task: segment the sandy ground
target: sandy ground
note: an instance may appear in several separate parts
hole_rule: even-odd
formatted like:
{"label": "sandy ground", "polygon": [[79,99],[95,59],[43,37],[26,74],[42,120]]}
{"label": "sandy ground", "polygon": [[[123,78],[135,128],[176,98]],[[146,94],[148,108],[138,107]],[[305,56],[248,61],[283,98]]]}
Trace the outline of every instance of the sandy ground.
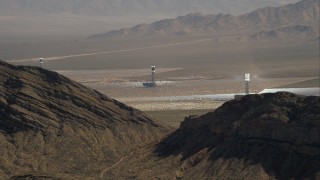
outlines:
{"label": "sandy ground", "polygon": [[[236,94],[244,92],[244,81],[242,77],[237,77],[222,79],[210,79],[206,77],[196,78],[188,77],[183,80],[179,79],[170,81],[157,81],[158,86],[153,88],[148,88],[143,86],[142,83],[148,81],[131,81],[131,77],[138,77],[150,74],[149,69],[137,69],[135,70],[114,70],[92,71],[87,70],[83,71],[57,71],[60,73],[83,84],[99,91],[109,96],[141,110],[146,111],[157,111],[180,110],[205,109],[214,109],[220,106],[225,101],[230,99],[230,95],[228,98],[210,97],[210,95],[225,94]],[[284,84],[292,83],[308,79],[309,78],[262,78],[255,76],[253,76],[250,86],[251,93],[258,93],[266,88],[275,87]],[[180,70],[172,68],[160,68],[157,72],[166,72]]]}
{"label": "sandy ground", "polygon": [[[118,83],[120,87],[122,82],[125,86],[126,81],[128,81],[128,78],[133,77],[145,76],[150,75],[150,70],[148,69],[118,69],[116,70],[59,70],[55,71],[66,76],[81,83],[88,84],[88,85],[92,84],[96,84],[97,86],[105,84],[112,85],[111,83],[117,84]],[[157,73],[164,73],[177,70],[181,69],[179,68],[159,68],[161,69],[157,69]],[[131,82],[132,86],[134,86],[134,82]]]}
{"label": "sandy ground", "polygon": [[203,100],[205,101],[165,101],[151,102],[145,103],[147,102],[128,102],[127,104],[143,111],[163,111],[182,110],[196,110],[211,109],[215,109],[220,106],[224,102],[220,101],[207,101]]}
{"label": "sandy ground", "polygon": [[[319,77],[319,42],[314,41],[300,42],[263,42],[259,43],[239,42],[221,42],[213,41],[211,37],[182,37],[178,38],[138,39],[103,41],[78,41],[19,44],[0,44],[0,49],[4,51],[3,56],[9,59],[19,59],[19,61],[11,62],[17,65],[39,65],[36,61],[26,59],[42,56],[44,60],[43,68],[54,70],[74,80],[139,109],[149,111],[204,109],[214,109],[220,104],[221,99],[203,98],[188,99],[184,97],[192,97],[221,94],[235,94],[244,92],[244,73],[251,73],[250,92],[257,93],[267,88],[271,88]],[[156,69],[157,88],[143,88],[143,83],[151,80],[150,65],[156,65]],[[61,57],[53,59],[49,57]]]}

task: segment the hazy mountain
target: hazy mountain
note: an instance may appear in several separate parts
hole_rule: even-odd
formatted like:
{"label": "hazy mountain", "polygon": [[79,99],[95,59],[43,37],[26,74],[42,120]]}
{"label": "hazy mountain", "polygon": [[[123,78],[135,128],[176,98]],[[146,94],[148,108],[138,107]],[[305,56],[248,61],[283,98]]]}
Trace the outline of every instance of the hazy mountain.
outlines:
{"label": "hazy mountain", "polygon": [[98,178],[103,170],[122,156],[129,153],[134,149],[158,138],[168,132],[169,128],[163,126],[144,116],[142,112],[121,103],[84,86],[54,72],[36,67],[13,66],[0,60],[0,155],[0,179],[8,179],[14,176],[23,176],[29,174],[36,176],[46,175],[66,179],[81,179],[85,177]]}
{"label": "hazy mountain", "polygon": [[193,12],[212,13],[226,13],[239,14],[251,11],[258,8],[269,6],[280,6],[289,3],[295,2],[298,0],[243,0],[239,1],[231,0],[156,0],[92,0],[58,0],[60,1],[52,0],[0,0],[0,15],[47,15],[68,14],[81,15],[104,16],[116,16],[139,15],[170,15],[172,16],[181,15]]}
{"label": "hazy mountain", "polygon": [[250,13],[238,16],[230,15],[232,14],[203,15],[199,13],[191,14],[184,16],[180,16],[175,19],[168,19],[162,20],[149,24],[141,24],[131,28],[123,29],[109,32],[105,34],[99,34],[91,37],[93,38],[114,37],[156,36],[167,35],[191,35],[214,34],[241,33],[245,32],[250,33],[262,31],[268,31],[285,27],[290,26],[302,25],[303,26],[312,26],[318,33],[319,19],[319,0],[304,0],[293,4],[291,4],[280,7],[268,7],[256,10]]}
{"label": "hazy mountain", "polygon": [[268,31],[262,31],[253,35],[249,36],[249,40],[273,40],[292,39],[315,39],[313,38],[317,36],[316,32],[313,27],[309,26],[304,26],[298,25],[296,26],[284,27],[284,28]]}
{"label": "hazy mountain", "polygon": [[259,9],[250,13],[238,17],[240,20],[250,26],[255,25],[255,27],[268,28],[273,28],[281,26],[306,25],[308,24],[319,25],[319,0],[302,0],[295,4],[291,4],[276,8],[270,7]]}
{"label": "hazy mountain", "polygon": [[320,105],[320,97],[311,97],[300,96],[284,92],[274,94],[250,95],[224,103],[220,108],[201,116],[191,116],[185,119],[177,130],[152,147],[148,147],[137,151],[131,156],[127,156],[125,161],[108,172],[108,176],[120,179],[128,179],[133,177],[137,179],[160,179],[164,177],[168,179],[289,179],[320,179],[320,173]]}
{"label": "hazy mountain", "polygon": [[101,33],[125,27],[130,27],[142,23],[150,23],[161,19],[170,18],[183,15],[190,13],[200,12],[204,14],[230,13],[235,14],[241,14],[249,12],[255,9],[270,6],[280,6],[289,3],[295,3],[297,0],[227,0],[0,0],[0,38],[1,42],[22,41],[23,37],[27,40],[34,41],[34,37],[41,36],[41,40],[47,37],[68,36],[87,36],[92,34]]}

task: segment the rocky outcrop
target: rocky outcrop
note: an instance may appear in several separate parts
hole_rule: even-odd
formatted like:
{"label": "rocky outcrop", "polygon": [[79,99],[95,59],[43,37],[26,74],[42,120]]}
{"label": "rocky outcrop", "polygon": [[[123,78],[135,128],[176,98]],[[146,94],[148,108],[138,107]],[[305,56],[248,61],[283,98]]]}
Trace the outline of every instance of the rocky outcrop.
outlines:
{"label": "rocky outcrop", "polygon": [[[127,166],[123,166],[130,172],[135,172],[135,177],[159,178],[163,177],[181,179],[320,179],[320,97],[310,96],[300,96],[285,92],[280,92],[273,94],[249,95],[225,103],[214,111],[198,117],[194,116],[188,117],[181,123],[180,128],[149,149],[149,154],[145,152],[141,153],[138,161],[133,158],[131,161],[126,162]],[[149,164],[143,168],[137,168],[144,165],[140,161]],[[122,173],[124,177],[130,177],[130,173]],[[136,164],[135,168],[130,168],[132,164]]]}
{"label": "rocky outcrop", "polygon": [[170,128],[164,126],[151,120],[141,112],[135,109],[75,82],[55,72],[36,67],[14,66],[0,61],[0,157],[0,179],[6,179],[12,177],[37,176],[64,178],[71,178],[99,177],[101,171],[122,156],[136,148],[154,140],[169,132]]}
{"label": "rocky outcrop", "polygon": [[[225,178],[248,178],[253,179],[258,178],[295,179],[319,177],[320,167],[320,97],[307,97],[299,96],[289,93],[282,92],[274,94],[251,95],[246,96],[239,100],[234,100],[226,103],[215,111],[205,115],[195,118],[187,118],[181,125],[179,129],[159,144],[156,152],[161,156],[166,156],[170,154],[181,154],[184,161],[195,158],[191,157],[205,149],[207,152],[207,156],[203,156],[203,161],[199,160],[193,164],[191,170],[182,169],[187,179],[199,175],[200,177]],[[196,169],[198,163],[205,167],[201,173],[195,173]],[[253,175],[250,177],[245,177],[249,174]]]}

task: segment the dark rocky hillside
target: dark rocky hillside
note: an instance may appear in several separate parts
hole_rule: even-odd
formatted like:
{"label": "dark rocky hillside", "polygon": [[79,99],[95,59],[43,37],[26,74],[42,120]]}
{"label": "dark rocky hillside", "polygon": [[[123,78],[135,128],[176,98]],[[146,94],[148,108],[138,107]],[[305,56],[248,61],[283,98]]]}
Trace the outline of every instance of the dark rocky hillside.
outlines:
{"label": "dark rocky hillside", "polygon": [[31,177],[80,178],[100,177],[100,173],[107,167],[124,155],[139,147],[157,139],[169,132],[169,128],[157,123],[146,117],[140,111],[105,96],[94,90],[85,87],[55,72],[36,67],[14,66],[1,61],[0,63],[0,179],[7,179],[11,177]]}
{"label": "dark rocky hillside", "polygon": [[320,179],[320,97],[306,97],[284,92],[273,94],[249,95],[239,99],[227,102],[214,111],[198,117],[190,116],[181,123],[180,128],[158,143],[143,150],[135,152],[135,156],[128,157],[128,161],[109,171],[109,175],[117,177],[118,169],[127,169],[120,176],[124,178],[132,177],[141,178],[146,177],[150,178],[185,179]]}
{"label": "dark rocky hillside", "polygon": [[190,116],[185,119],[177,130],[165,136],[171,129],[149,119],[141,112],[103,95],[54,72],[36,67],[14,66],[0,60],[0,179],[27,179],[96,179],[100,178],[113,179],[320,179],[320,97],[310,96],[301,96],[285,92],[272,94],[250,95],[224,103],[220,108],[201,116]]}

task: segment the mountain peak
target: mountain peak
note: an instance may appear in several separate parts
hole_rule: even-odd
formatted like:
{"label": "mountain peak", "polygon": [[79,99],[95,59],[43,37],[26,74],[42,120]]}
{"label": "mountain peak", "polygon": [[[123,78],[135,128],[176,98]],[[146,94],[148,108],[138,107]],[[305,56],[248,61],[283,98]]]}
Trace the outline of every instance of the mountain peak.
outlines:
{"label": "mountain peak", "polygon": [[[15,132],[13,129],[19,130],[19,127],[29,128],[36,127],[41,129],[66,121],[83,123],[89,126],[105,127],[116,119],[123,119],[120,114],[132,114],[136,116],[135,123],[147,122],[151,125],[157,125],[144,116],[138,111],[106,96],[94,90],[90,89],[63,76],[55,72],[38,67],[16,66],[0,61],[1,77],[1,92],[4,94],[1,98],[1,108],[5,111],[0,115],[7,120],[1,122],[1,129],[10,132]],[[16,124],[10,123],[16,120]],[[79,109],[84,110],[79,112]]]}
{"label": "mountain peak", "polygon": [[292,4],[291,4],[280,7],[268,7],[259,9],[249,13],[238,16],[234,16],[231,14],[225,14],[221,13],[215,15],[211,14],[207,15],[203,15],[200,13],[193,13],[178,17],[174,19],[166,19],[154,22],[150,24],[143,24],[143,28],[138,29],[137,27],[121,29],[102,34],[100,34],[89,37],[93,39],[125,37],[151,37],[158,36],[207,35],[235,34],[240,32],[253,33],[251,32],[269,31],[275,29],[279,29],[288,26],[309,26],[316,27],[319,23],[319,3],[315,0],[305,0]]}
{"label": "mountain peak", "polygon": [[[142,112],[71,80],[55,72],[38,67],[24,66],[16,66],[0,61],[0,140],[2,157],[7,163],[1,163],[7,172],[0,171],[0,179],[7,179],[11,177],[22,176],[26,174],[50,174],[57,178],[92,177],[99,177],[99,174],[92,174],[92,171],[103,171],[103,166],[107,166],[121,156],[138,147],[154,140],[169,132],[170,128],[160,124],[145,116]],[[80,167],[74,168],[75,165]]]}

